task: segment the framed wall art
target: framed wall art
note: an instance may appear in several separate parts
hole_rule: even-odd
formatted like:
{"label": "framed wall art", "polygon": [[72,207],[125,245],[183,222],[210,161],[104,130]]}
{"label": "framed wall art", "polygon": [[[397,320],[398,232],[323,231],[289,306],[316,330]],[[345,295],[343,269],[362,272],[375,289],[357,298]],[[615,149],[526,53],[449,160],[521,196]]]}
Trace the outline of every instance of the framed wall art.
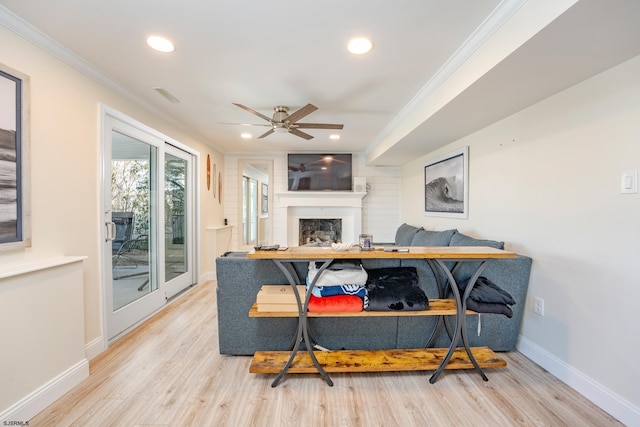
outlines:
{"label": "framed wall art", "polygon": [[12,250],[31,246],[30,176],[29,103],[29,77],[7,66],[0,64],[0,250]]}
{"label": "framed wall art", "polygon": [[429,161],[424,165],[424,181],[425,215],[456,218],[468,218],[468,191],[469,187],[468,176],[468,146],[456,151]]}
{"label": "framed wall art", "polygon": [[211,190],[211,163],[210,156],[211,155],[207,154],[206,167],[206,180],[207,190]]}

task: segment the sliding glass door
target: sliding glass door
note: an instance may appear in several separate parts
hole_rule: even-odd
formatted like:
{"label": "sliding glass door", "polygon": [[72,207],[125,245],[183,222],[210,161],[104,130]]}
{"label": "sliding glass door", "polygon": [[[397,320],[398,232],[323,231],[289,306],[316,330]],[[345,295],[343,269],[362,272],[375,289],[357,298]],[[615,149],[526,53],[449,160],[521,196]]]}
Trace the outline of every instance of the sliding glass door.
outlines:
{"label": "sliding glass door", "polygon": [[103,250],[106,339],[111,340],[164,306],[168,299],[196,282],[195,245],[195,212],[194,169],[195,159],[193,155],[167,143],[152,132],[105,114],[104,119],[103,149],[104,251]]}

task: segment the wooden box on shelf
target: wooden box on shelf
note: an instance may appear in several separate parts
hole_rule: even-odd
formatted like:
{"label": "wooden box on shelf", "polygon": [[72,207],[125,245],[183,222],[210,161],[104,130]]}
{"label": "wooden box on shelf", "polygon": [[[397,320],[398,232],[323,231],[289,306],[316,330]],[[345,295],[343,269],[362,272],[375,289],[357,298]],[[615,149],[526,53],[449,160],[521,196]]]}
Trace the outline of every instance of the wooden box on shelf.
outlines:
{"label": "wooden box on shelf", "polygon": [[[289,285],[263,285],[257,295],[257,300],[256,298],[258,312],[298,312],[297,302],[292,287]],[[298,285],[297,287],[300,297],[303,303],[305,296],[305,285]]]}

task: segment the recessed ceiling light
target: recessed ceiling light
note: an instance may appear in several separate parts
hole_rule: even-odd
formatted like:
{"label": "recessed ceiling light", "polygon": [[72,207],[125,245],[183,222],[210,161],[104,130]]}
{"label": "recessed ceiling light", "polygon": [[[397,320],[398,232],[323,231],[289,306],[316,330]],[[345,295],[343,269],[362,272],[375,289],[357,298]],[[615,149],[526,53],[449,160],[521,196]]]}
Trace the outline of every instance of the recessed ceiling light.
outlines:
{"label": "recessed ceiling light", "polygon": [[244,139],[248,139],[252,138],[252,134],[248,133],[243,133],[239,136]]}
{"label": "recessed ceiling light", "polygon": [[175,48],[174,44],[169,40],[163,37],[157,36],[151,36],[147,38],[147,44],[155,50],[166,53],[173,52]]}
{"label": "recessed ceiling light", "polygon": [[359,55],[367,53],[372,49],[372,43],[369,39],[362,37],[357,37],[359,38],[354,38],[349,41],[347,47],[349,52],[353,54]]}
{"label": "recessed ceiling light", "polygon": [[340,135],[336,134],[333,134],[328,137],[332,140],[336,140],[340,139]]}

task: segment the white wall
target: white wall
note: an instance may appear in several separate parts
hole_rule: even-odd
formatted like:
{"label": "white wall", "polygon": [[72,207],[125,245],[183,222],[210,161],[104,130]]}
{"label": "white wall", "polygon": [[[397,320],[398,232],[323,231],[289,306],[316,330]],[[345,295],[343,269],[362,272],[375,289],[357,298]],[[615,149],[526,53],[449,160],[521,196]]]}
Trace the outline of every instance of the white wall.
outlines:
{"label": "white wall", "polygon": [[[621,171],[640,169],[640,57],[631,60],[409,164],[402,167],[402,203],[403,221],[430,229],[456,228],[473,236],[506,241],[506,248],[533,257],[533,266],[523,327],[521,349],[567,382],[575,381],[577,388],[620,417],[627,414],[629,424],[640,425],[640,368],[640,341],[635,330],[640,321],[638,306],[640,295],[638,262],[640,258],[640,194],[620,194]],[[423,216],[423,168],[425,161],[466,145],[470,147],[469,220],[458,220]],[[542,318],[532,312],[532,299],[535,295],[545,300],[545,314]]]}
{"label": "white wall", "polygon": [[[0,25],[0,62],[24,73],[31,78],[31,145],[32,247],[27,249],[0,253],[0,263],[6,265],[34,262],[62,255],[84,255],[88,257],[84,263],[84,341],[87,351],[93,356],[102,349],[102,287],[100,269],[100,235],[102,220],[100,205],[100,105],[105,104],[200,152],[202,165],[209,153],[220,172],[224,173],[222,155],[199,140],[170,125],[168,121],[149,112],[127,100],[30,43],[5,27]],[[199,170],[200,188],[200,230],[203,243],[207,226],[222,225],[222,207],[206,187],[206,167]],[[206,245],[204,245],[199,265],[206,265]],[[54,297],[50,303],[58,303]],[[23,309],[29,313],[30,306]],[[33,300],[40,296],[34,293]]]}
{"label": "white wall", "polygon": [[[363,233],[373,234],[375,242],[394,242],[395,232],[400,222],[400,167],[365,166],[364,157],[354,152],[353,159],[353,176],[366,177],[369,188],[369,194],[363,199],[363,222],[362,229]],[[270,199],[269,216],[272,220],[273,228],[273,240],[268,243],[287,244],[280,238],[287,235],[287,208],[278,208],[276,193],[287,192],[287,153],[261,153],[257,155],[237,154],[226,154],[225,159],[225,216],[233,227],[233,241],[232,246],[236,251],[239,247],[240,211],[241,207],[239,194],[242,189],[238,186],[239,178],[238,162],[250,160],[258,162],[263,161],[273,161],[273,182],[269,189],[270,193]]]}
{"label": "white wall", "polygon": [[89,365],[84,348],[83,270],[81,257],[61,257],[40,263],[0,266],[0,341],[2,345],[0,356],[0,424],[7,425],[11,421],[24,421],[28,420],[89,376]]}

